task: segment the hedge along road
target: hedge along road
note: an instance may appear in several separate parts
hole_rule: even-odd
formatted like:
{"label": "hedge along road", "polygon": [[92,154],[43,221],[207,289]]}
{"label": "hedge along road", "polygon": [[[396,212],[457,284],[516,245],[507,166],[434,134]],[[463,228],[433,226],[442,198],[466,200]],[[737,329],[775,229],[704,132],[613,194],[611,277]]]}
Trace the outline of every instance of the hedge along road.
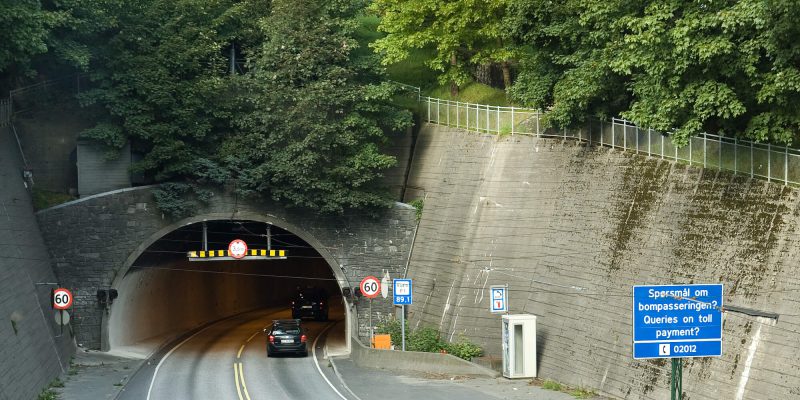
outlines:
{"label": "hedge along road", "polygon": [[[202,329],[171,347],[158,363],[152,373],[139,374],[117,398],[122,400],[143,399],[153,400],[168,399],[234,399],[247,400],[270,399],[315,399],[346,400],[317,366],[318,360],[314,357],[302,357],[286,356],[266,358],[266,338],[262,329],[270,325],[272,320],[289,318],[289,311],[272,309],[243,314],[220,321]],[[307,321],[302,324],[308,331],[310,345],[322,347],[322,341],[317,340],[325,330],[331,327],[332,323]],[[314,349],[317,356],[321,357],[321,351]]]}

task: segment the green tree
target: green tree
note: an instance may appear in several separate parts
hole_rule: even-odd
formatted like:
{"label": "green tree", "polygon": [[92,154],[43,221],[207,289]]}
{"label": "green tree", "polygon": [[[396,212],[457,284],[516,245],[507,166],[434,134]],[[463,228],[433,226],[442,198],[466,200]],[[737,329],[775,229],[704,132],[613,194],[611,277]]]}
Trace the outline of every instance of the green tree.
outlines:
{"label": "green tree", "polygon": [[512,35],[525,50],[518,79],[511,93],[514,98],[525,104],[550,109],[550,122],[557,125],[575,124],[592,115],[604,117],[620,115],[639,124],[672,133],[674,143],[685,144],[691,136],[703,131],[790,144],[800,128],[800,110],[793,106],[800,97],[800,48],[795,38],[800,32],[795,22],[800,13],[797,1],[728,0],[695,2],[676,0],[648,1],[584,1],[570,0],[554,3],[542,0],[514,0],[508,12],[507,26]]}
{"label": "green tree", "polygon": [[250,72],[241,78],[238,87],[241,114],[235,120],[240,132],[223,146],[222,163],[236,177],[239,189],[247,193],[259,193],[291,205],[314,209],[323,212],[340,212],[344,209],[383,206],[387,205],[387,193],[375,185],[382,171],[395,163],[394,157],[381,153],[387,132],[396,132],[410,126],[410,114],[391,105],[392,86],[380,83],[384,78],[374,55],[356,51],[358,44],[353,35],[357,26],[355,18],[362,5],[355,1],[273,0],[271,15],[260,23],[267,39],[254,56]]}
{"label": "green tree", "polygon": [[206,170],[224,140],[231,132],[231,78],[228,74],[228,55],[226,50],[237,36],[241,47],[257,41],[254,25],[260,16],[269,12],[267,1],[205,0],[146,0],[127,2],[116,16],[118,27],[99,33],[95,38],[97,45],[91,62],[90,75],[92,88],[80,96],[83,104],[98,104],[107,111],[105,118],[83,133],[84,137],[96,140],[116,150],[131,141],[135,150],[145,155],[137,165],[138,169],[160,181],[196,176]]}
{"label": "green tree", "polygon": [[426,64],[435,71],[440,71],[439,83],[451,85],[451,92],[455,95],[459,87],[470,80],[470,66],[477,64],[498,63],[502,66],[505,84],[508,88],[511,82],[510,63],[515,56],[515,49],[507,39],[506,30],[503,23],[508,0],[462,0],[454,1],[432,0],[374,0],[370,9],[381,17],[381,21],[378,29],[387,35],[375,41],[373,46],[382,55],[384,64],[390,64],[407,59],[413,49],[434,48],[434,55]]}

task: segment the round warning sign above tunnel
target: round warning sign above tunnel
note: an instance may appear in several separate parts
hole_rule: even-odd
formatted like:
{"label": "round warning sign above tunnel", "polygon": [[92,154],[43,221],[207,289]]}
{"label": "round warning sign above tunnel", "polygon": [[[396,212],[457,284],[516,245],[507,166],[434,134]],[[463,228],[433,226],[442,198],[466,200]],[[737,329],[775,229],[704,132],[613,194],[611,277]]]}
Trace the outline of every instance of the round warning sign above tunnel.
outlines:
{"label": "round warning sign above tunnel", "polygon": [[229,245],[228,251],[230,256],[236,259],[240,259],[246,256],[248,249],[247,244],[243,240],[239,239],[234,239],[236,240],[231,241]]}

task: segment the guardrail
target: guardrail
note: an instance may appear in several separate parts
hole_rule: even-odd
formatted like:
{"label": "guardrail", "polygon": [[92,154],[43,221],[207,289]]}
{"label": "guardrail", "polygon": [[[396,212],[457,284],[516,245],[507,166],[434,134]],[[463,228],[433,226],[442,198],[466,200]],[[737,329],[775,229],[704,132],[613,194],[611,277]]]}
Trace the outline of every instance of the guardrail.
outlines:
{"label": "guardrail", "polygon": [[534,135],[538,137],[552,137],[585,141],[592,144],[621,149],[663,159],[731,171],[735,173],[780,182],[786,185],[800,185],[800,150],[786,146],[779,146],[704,133],[693,136],[685,147],[676,147],[667,134],[647,128],[641,128],[627,120],[615,118],[610,121],[594,120],[579,128],[561,129],[546,128],[542,120],[544,114],[539,110],[527,108],[494,106],[446,100],[428,97],[419,97],[425,121],[481,133],[520,135]]}

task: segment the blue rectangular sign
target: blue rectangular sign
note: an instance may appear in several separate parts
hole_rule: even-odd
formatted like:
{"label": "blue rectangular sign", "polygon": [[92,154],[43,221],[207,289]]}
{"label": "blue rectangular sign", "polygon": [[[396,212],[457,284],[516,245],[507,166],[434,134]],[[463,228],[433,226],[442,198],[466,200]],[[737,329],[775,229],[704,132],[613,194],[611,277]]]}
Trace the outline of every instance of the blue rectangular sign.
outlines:
{"label": "blue rectangular sign", "polygon": [[723,284],[696,285],[684,285],[633,286],[633,359],[721,356]]}
{"label": "blue rectangular sign", "polygon": [[410,305],[413,303],[412,294],[412,279],[393,279],[393,305]]}

